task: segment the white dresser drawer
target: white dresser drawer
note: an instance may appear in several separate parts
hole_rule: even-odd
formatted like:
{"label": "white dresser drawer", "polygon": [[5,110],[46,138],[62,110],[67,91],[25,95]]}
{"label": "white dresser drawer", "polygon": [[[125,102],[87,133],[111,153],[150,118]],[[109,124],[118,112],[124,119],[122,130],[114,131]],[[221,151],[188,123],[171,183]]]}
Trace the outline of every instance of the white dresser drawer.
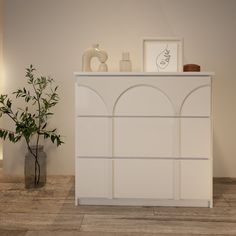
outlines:
{"label": "white dresser drawer", "polygon": [[114,157],[119,157],[173,157],[177,155],[176,152],[177,147],[176,138],[176,122],[177,122],[175,118],[144,118],[114,118]]}
{"label": "white dresser drawer", "polygon": [[183,158],[207,158],[209,159],[211,155],[211,119],[209,118],[183,118],[181,119],[180,130],[180,143],[181,147],[180,152],[180,156]]}
{"label": "white dresser drawer", "polygon": [[169,199],[173,199],[174,181],[173,171],[174,169],[173,160],[115,160],[114,165],[114,198],[136,198]]}

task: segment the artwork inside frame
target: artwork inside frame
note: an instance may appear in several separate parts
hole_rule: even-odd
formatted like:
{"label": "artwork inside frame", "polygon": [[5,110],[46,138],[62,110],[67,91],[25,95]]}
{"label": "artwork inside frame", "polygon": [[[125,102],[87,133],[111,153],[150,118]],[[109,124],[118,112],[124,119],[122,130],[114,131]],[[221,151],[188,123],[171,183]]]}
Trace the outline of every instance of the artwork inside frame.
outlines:
{"label": "artwork inside frame", "polygon": [[183,53],[183,39],[179,38],[146,38],[142,40],[142,71],[145,72],[179,72],[183,71],[183,65],[182,61]]}

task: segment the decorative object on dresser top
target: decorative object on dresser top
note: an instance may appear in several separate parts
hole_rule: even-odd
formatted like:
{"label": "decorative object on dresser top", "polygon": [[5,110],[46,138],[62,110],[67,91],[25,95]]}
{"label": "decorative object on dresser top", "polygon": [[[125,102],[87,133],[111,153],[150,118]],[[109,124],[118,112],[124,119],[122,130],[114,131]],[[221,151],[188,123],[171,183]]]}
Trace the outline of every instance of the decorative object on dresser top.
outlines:
{"label": "decorative object on dresser top", "polygon": [[193,71],[197,72],[200,72],[200,66],[196,64],[185,64],[183,67],[183,71],[188,72],[195,72]]}
{"label": "decorative object on dresser top", "polygon": [[99,48],[99,44],[95,44],[91,47],[93,48],[89,48],[86,50],[85,51],[82,58],[82,70],[85,72],[91,72],[93,71],[91,67],[91,60],[95,57],[99,59],[100,64],[98,68],[99,73],[100,72],[104,72],[108,71],[108,68],[106,62],[108,58],[106,51]]}
{"label": "decorative object on dresser top", "polygon": [[132,65],[130,59],[129,52],[123,52],[122,55],[122,60],[120,60],[120,72],[131,72],[132,70]]}
{"label": "decorative object on dresser top", "polygon": [[142,61],[143,59],[142,68],[143,66],[142,71],[147,72],[180,72],[183,70],[182,66],[183,48],[182,43],[183,45],[183,39],[177,38],[148,38],[142,40]]}
{"label": "decorative object on dresser top", "polygon": [[76,174],[75,198],[76,204],[135,205],[188,206],[212,207],[212,115],[211,110],[212,102],[211,97],[212,73],[193,72],[137,73],[75,73],[76,85]]}
{"label": "decorative object on dresser top", "polygon": [[[26,69],[26,76],[29,89],[25,88],[19,89],[13,93],[16,97],[21,99],[25,102],[25,106],[18,108],[13,107],[13,102],[8,97],[8,95],[0,95],[0,116],[5,115],[15,124],[15,132],[0,128],[0,138],[7,139],[12,142],[15,143],[21,140],[22,138],[26,141],[28,152],[25,157],[25,188],[35,188],[44,186],[46,182],[46,155],[43,151],[43,147],[40,143],[40,136],[44,139],[49,139],[58,146],[62,144],[63,142],[60,135],[56,133],[56,129],[52,129],[48,127],[48,118],[54,114],[50,111],[59,101],[59,97],[57,93],[58,86],[54,87],[53,84],[54,83],[53,78],[41,76],[37,77],[35,74],[36,69],[32,65]],[[19,157],[19,154],[15,155]]]}

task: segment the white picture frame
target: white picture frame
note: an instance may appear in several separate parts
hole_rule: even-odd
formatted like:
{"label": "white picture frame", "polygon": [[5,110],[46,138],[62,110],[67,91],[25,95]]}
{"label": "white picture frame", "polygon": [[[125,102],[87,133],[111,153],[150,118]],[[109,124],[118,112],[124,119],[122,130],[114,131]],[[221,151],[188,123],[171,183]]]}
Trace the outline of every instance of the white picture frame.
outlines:
{"label": "white picture frame", "polygon": [[142,71],[145,72],[182,72],[183,70],[183,39],[181,38],[143,38],[142,41]]}

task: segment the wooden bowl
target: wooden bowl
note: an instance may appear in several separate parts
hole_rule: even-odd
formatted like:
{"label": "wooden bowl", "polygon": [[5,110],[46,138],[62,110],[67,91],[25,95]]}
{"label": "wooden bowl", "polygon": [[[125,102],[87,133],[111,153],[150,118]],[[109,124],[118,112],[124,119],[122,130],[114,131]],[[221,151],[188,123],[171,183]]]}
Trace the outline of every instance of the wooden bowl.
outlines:
{"label": "wooden bowl", "polygon": [[200,66],[196,64],[187,64],[183,66],[183,71],[186,72],[200,72]]}

